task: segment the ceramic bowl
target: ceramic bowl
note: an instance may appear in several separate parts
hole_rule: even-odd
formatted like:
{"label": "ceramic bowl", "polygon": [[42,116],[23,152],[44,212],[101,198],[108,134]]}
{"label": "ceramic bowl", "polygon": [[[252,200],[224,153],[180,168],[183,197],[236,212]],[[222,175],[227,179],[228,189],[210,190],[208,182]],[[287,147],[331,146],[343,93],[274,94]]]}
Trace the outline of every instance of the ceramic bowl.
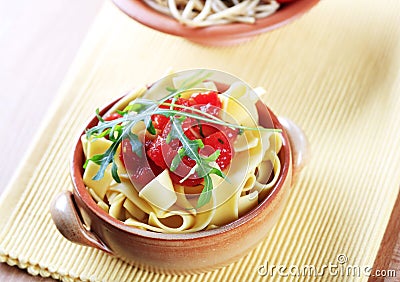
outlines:
{"label": "ceramic bowl", "polygon": [[[279,155],[282,167],[279,179],[269,195],[255,208],[248,213],[231,223],[215,229],[183,234],[164,234],[143,230],[128,226],[122,222],[113,218],[105,212],[97,205],[88,192],[83,182],[83,164],[85,159],[80,138],[83,132],[79,134],[72,154],[71,171],[71,177],[73,185],[73,192],[67,191],[61,193],[54,199],[51,209],[51,214],[56,226],[63,236],[73,242],[86,246],[93,247],[120,258],[144,269],[162,273],[177,274],[187,274],[203,272],[226,265],[242,257],[259,244],[276,223],[284,207],[289,194],[293,176],[299,172],[306,162],[307,150],[307,141],[301,129],[288,119],[278,118],[261,102],[257,104],[260,125],[271,126],[271,120],[275,128],[282,129],[283,145]],[[94,115],[84,128],[93,127],[98,121]],[[119,100],[116,100],[101,110],[101,116]]]}
{"label": "ceramic bowl", "polygon": [[256,20],[254,24],[235,23],[223,25],[219,25],[201,28],[193,28],[182,25],[175,19],[167,15],[162,14],[151,8],[142,1],[132,0],[112,0],[117,7],[133,19],[149,27],[159,31],[173,35],[180,36],[197,43],[205,45],[223,46],[236,44],[248,40],[254,36],[283,26],[291,22],[301,16],[319,2],[319,0],[297,0],[291,3],[283,4],[278,11],[266,18]]}

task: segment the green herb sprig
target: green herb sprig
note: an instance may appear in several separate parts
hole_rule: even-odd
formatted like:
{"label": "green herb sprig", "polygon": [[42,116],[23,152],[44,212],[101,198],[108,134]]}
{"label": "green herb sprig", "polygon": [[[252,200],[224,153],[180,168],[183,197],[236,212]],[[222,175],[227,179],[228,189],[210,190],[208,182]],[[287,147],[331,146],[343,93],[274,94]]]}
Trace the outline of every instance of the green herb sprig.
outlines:
{"label": "green herb sprig", "polygon": [[[138,135],[132,132],[132,128],[139,122],[144,122],[147,131],[151,134],[157,134],[150,116],[157,114],[170,118],[171,124],[171,129],[166,138],[166,143],[170,143],[174,139],[178,139],[182,145],[177,154],[172,161],[170,168],[171,171],[175,171],[185,155],[196,162],[196,163],[189,173],[182,181],[182,182],[196,172],[199,178],[204,178],[204,187],[198,199],[197,208],[203,206],[211,200],[213,186],[211,177],[212,173],[222,178],[226,178],[225,174],[217,167],[215,166],[215,162],[221,152],[217,150],[209,156],[203,156],[199,152],[204,145],[201,139],[190,140],[184,133],[182,126],[183,121],[187,118],[192,118],[198,121],[203,121],[232,128],[237,129],[241,132],[245,130],[258,130],[281,131],[277,129],[253,128],[229,123],[217,117],[194,108],[175,104],[182,92],[193,89],[197,85],[206,80],[210,75],[201,72],[186,79],[178,89],[172,88],[166,88],[171,93],[164,98],[157,101],[141,98],[134,99],[123,111],[117,111],[123,117],[110,121],[106,121],[101,117],[98,108],[96,111],[96,115],[99,121],[98,125],[86,130],[86,139],[108,137],[112,144],[103,154],[95,155],[85,161],[84,169],[90,160],[99,165],[99,170],[93,178],[93,180],[98,180],[102,179],[107,168],[111,164],[111,172],[113,179],[120,184],[121,181],[118,175],[117,166],[114,159],[118,148],[122,141],[128,139],[134,153],[142,158],[142,153],[143,145],[139,139]],[[169,108],[159,108],[160,105],[169,106]],[[175,108],[186,110],[184,111],[175,110]],[[171,98],[171,103],[165,102]]]}

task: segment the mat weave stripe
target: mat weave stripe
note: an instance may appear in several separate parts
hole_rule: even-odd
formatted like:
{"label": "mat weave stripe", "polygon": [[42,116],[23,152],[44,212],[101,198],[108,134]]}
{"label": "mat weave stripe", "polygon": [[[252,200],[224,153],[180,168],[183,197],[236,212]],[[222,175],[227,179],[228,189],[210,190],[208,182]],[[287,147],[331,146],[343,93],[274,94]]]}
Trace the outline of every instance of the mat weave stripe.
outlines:
{"label": "mat weave stripe", "polygon": [[[301,19],[281,29],[263,35],[241,45],[223,48],[204,47],[185,40],[156,32],[131,21],[111,4],[107,2],[97,18],[60,90],[57,102],[36,142],[46,142],[47,147],[34,143],[26,162],[1,199],[0,212],[5,217],[0,219],[0,261],[26,269],[33,275],[49,276],[66,281],[161,281],[166,282],[219,281],[367,281],[367,276],[331,276],[327,271],[321,277],[285,277],[277,275],[262,278],[257,272],[260,265],[279,265],[294,266],[315,265],[318,269],[325,264],[336,263],[338,255],[345,254],[350,265],[372,266],[399,190],[400,178],[400,16],[400,2],[396,0],[374,1],[325,0]],[[143,271],[94,249],[83,247],[69,242],[60,235],[52,223],[49,211],[51,201],[61,190],[72,189],[69,177],[69,163],[72,146],[87,119],[91,116],[95,109],[135,87],[156,80],[170,67],[176,70],[191,68],[214,68],[234,74],[254,86],[263,86],[267,91],[262,98],[276,114],[289,117],[304,129],[312,146],[312,160],[294,187],[281,219],[274,229],[256,249],[237,262],[216,271],[189,276],[169,276]]]}

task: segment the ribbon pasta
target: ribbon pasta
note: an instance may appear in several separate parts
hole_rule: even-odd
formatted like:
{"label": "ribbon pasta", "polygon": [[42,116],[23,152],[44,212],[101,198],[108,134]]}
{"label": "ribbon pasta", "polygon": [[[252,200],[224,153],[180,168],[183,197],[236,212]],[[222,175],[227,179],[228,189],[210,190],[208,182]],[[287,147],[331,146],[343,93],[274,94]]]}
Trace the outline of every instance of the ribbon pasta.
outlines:
{"label": "ribbon pasta", "polygon": [[[211,200],[201,208],[195,209],[197,198],[190,194],[188,190],[201,191],[203,186],[186,188],[182,185],[174,184],[171,179],[167,168],[139,191],[134,186],[130,180],[122,162],[116,157],[117,169],[121,179],[121,183],[115,182],[112,177],[110,166],[106,170],[104,176],[101,180],[96,181],[92,179],[100,166],[89,161],[83,176],[83,180],[94,201],[106,212],[111,216],[133,227],[155,232],[170,233],[187,233],[216,228],[234,221],[256,207],[261,200],[265,198],[276,182],[280,173],[281,166],[278,154],[282,145],[282,138],[280,133],[260,130],[246,130],[243,134],[239,135],[233,146],[235,152],[231,164],[226,173],[228,181],[215,175],[211,175],[213,187]],[[223,120],[230,120],[240,115],[240,124],[258,128],[258,113],[255,106],[257,98],[252,90],[242,83],[233,83],[225,93],[220,94],[224,112]],[[83,150],[86,158],[103,153],[111,146],[111,142],[104,138],[89,140],[83,134],[82,139]],[[146,93],[142,86],[119,102],[113,110],[122,109],[133,99]],[[161,82],[148,91],[152,95],[156,95],[155,89],[165,89],[165,85],[169,83],[178,84],[183,80],[178,78]],[[200,87],[214,87],[208,81],[206,85],[200,85]],[[140,129],[146,128],[141,124]]]}

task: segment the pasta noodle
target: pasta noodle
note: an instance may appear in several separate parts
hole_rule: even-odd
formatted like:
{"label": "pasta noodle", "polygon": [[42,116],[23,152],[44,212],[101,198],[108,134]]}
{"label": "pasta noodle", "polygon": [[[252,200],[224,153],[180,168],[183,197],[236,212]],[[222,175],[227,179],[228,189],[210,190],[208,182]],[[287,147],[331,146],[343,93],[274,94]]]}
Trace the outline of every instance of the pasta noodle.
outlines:
{"label": "pasta noodle", "polygon": [[[173,181],[172,172],[168,168],[161,171],[141,187],[132,180],[126,160],[121,158],[121,154],[125,159],[128,149],[133,150],[120,144],[113,159],[120,179],[118,183],[113,176],[111,164],[107,166],[101,179],[97,180],[93,179],[101,166],[93,161],[87,162],[83,176],[83,180],[92,198],[106,213],[130,226],[154,232],[171,233],[186,233],[217,228],[233,221],[244,215],[257,206],[259,202],[265,198],[276,183],[281,170],[280,160],[278,154],[282,146],[282,137],[280,132],[264,130],[258,123],[258,112],[255,105],[258,100],[251,88],[241,82],[235,82],[224,92],[217,95],[222,102],[220,115],[222,120],[248,127],[255,130],[245,130],[237,136],[231,147],[233,151],[232,159],[228,167],[224,170],[227,180],[215,174],[210,174],[213,188],[210,194],[209,201],[200,206],[198,204],[205,185],[204,181],[190,186],[184,184],[192,172],[186,173],[179,182]],[[130,93],[121,100],[103,116],[107,116],[128,107],[135,98],[158,100],[164,98],[168,93],[167,88],[173,87],[177,89],[184,86],[188,79],[188,75],[171,74],[148,89],[141,87]],[[81,139],[86,160],[106,152],[114,143],[105,137],[88,137],[84,134]],[[197,81],[190,91],[182,93],[182,98],[189,99],[199,91],[206,89],[216,90],[214,82],[208,81]],[[137,135],[140,140],[145,140],[146,126],[144,122],[139,122],[129,130]],[[215,161],[209,163],[214,168],[221,169],[220,164]],[[193,7],[200,3],[192,2]]]}
{"label": "pasta noodle", "polygon": [[102,199],[103,199],[112,181],[112,177],[110,168],[107,168],[105,172],[104,177],[100,180],[93,180],[94,177],[99,169],[100,166],[92,162],[89,162],[86,168],[83,176],[83,180],[86,186],[92,188],[95,193]]}
{"label": "pasta noodle", "polygon": [[154,209],[166,210],[172,206],[176,202],[177,198],[172,182],[167,169],[166,169],[149,183],[140,191],[139,196],[147,201],[150,205],[154,207]]}
{"label": "pasta noodle", "polygon": [[144,0],[144,2],[152,8],[162,13],[173,17],[183,24],[193,27],[202,27],[214,25],[226,24],[234,22],[249,23],[249,24],[254,23],[256,19],[268,17],[270,15],[276,12],[279,7],[279,3],[274,0],[266,1],[268,0],[234,0],[230,1],[216,0]]}

